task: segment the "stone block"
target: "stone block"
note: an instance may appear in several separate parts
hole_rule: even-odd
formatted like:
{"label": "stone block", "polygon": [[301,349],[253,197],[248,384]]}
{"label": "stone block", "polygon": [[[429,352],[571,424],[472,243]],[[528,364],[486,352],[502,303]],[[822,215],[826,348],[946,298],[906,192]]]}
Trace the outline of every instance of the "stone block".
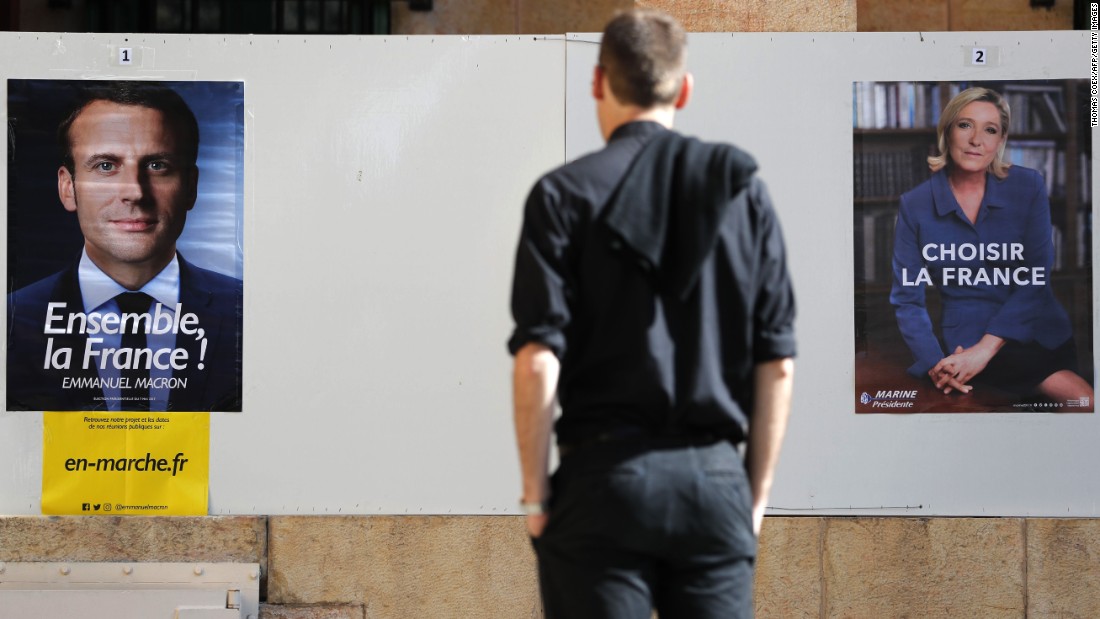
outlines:
{"label": "stone block", "polygon": [[267,537],[266,516],[179,517],[79,516],[17,516],[0,518],[0,561],[25,562],[71,561],[76,562],[217,562],[266,563]]}
{"label": "stone block", "polygon": [[364,604],[368,619],[399,617],[541,617],[534,557],[521,516],[271,516],[268,602],[281,604],[339,603]]}
{"label": "stone block", "polygon": [[475,35],[508,34],[516,33],[517,18],[514,0],[433,0],[433,9],[429,11],[413,11],[408,8],[409,3],[403,0],[391,2],[391,31],[395,34],[409,35],[416,34],[462,34]]}
{"label": "stone block", "polygon": [[754,586],[754,600],[756,616],[765,619],[772,617],[786,619],[819,617],[821,604],[822,539],[825,525],[823,518],[807,517],[766,517],[760,536]]}
{"label": "stone block", "polygon": [[391,21],[393,34],[561,34],[569,32],[600,32],[608,19],[618,10],[639,6],[663,10],[678,18],[689,32],[757,31],[797,31],[816,32],[857,30],[857,0],[814,0],[790,3],[761,0],[744,0],[737,2],[720,0],[434,0],[433,10],[426,12],[411,11],[405,1],[391,2]]}
{"label": "stone block", "polygon": [[631,8],[636,4],[631,0],[517,0],[517,25],[519,33],[563,34],[569,32],[602,32],[606,23],[618,10]]}
{"label": "stone block", "polygon": [[824,542],[824,617],[980,617],[987,619],[1024,616],[1026,603],[1024,521],[1012,518],[851,518],[830,518],[826,522]]}
{"label": "stone block", "polygon": [[1027,523],[1027,557],[1028,617],[1059,617],[1065,619],[1092,619],[1100,616],[1100,553],[1100,519],[1029,519]]}
{"label": "stone block", "polygon": [[930,31],[934,32],[950,30],[947,0],[857,0],[857,25],[860,32]]}
{"label": "stone block", "polygon": [[1001,0],[948,0],[950,20],[949,31],[1069,30],[1073,29],[1073,2],[1055,2],[1052,8],[1031,8],[1029,1],[1005,2]]}
{"label": "stone block", "polygon": [[772,2],[768,0],[746,0],[735,2],[724,0],[636,0],[636,6],[659,9],[676,17],[689,32],[809,32],[856,31],[856,0],[805,0],[797,2]]}
{"label": "stone block", "polygon": [[283,605],[261,604],[259,619],[366,619],[365,610],[362,605],[332,604],[308,605]]}

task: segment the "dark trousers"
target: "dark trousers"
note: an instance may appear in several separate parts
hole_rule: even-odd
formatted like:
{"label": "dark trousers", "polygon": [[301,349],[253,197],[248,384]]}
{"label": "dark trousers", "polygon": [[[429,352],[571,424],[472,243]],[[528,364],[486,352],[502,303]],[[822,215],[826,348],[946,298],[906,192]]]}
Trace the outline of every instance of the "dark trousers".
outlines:
{"label": "dark trousers", "polygon": [[655,607],[661,619],[732,619],[752,617],[752,586],[756,544],[752,529],[750,488],[740,456],[728,441],[697,446],[670,445],[657,442],[601,443],[584,446],[565,456],[553,477],[549,524],[540,538],[533,540],[538,560],[540,586],[547,619],[649,619]]}

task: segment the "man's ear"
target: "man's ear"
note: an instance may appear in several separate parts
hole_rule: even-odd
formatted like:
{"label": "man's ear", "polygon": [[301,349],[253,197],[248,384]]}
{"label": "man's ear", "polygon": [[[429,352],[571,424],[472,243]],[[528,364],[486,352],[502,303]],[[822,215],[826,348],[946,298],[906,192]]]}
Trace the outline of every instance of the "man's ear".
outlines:
{"label": "man's ear", "polygon": [[64,208],[70,212],[76,212],[77,208],[77,204],[74,185],[75,181],[72,174],[67,167],[61,166],[58,170],[58,189],[59,197]]}
{"label": "man's ear", "polygon": [[188,199],[188,204],[187,211],[191,210],[194,206],[197,200],[197,188],[199,176],[199,169],[196,165],[192,165],[190,171],[187,190],[189,194]]}
{"label": "man's ear", "polygon": [[594,70],[592,86],[592,95],[594,99],[598,101],[603,99],[605,95],[603,83],[604,73],[603,69],[599,66],[596,66]]}
{"label": "man's ear", "polygon": [[690,100],[693,90],[693,75],[689,72],[684,75],[679,94],[675,104],[675,109],[679,110],[685,107]]}

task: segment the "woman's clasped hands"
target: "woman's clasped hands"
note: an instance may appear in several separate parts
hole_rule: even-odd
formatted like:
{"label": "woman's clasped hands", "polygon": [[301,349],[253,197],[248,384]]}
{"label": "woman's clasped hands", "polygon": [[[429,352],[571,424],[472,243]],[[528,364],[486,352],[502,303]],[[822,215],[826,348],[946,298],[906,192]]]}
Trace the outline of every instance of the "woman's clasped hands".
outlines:
{"label": "woman's clasped hands", "polygon": [[963,393],[968,393],[973,389],[969,383],[971,379],[983,371],[1004,344],[1004,339],[987,334],[977,343],[968,348],[957,346],[952,354],[942,359],[932,368],[927,372],[937,388],[947,394],[956,391]]}

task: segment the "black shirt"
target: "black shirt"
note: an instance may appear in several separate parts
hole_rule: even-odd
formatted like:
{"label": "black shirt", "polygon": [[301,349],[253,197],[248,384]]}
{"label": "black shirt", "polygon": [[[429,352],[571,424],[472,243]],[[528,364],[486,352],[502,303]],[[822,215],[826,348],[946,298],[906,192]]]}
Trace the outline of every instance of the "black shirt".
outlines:
{"label": "black shirt", "polygon": [[[793,332],[794,303],[780,230],[764,186],[742,162],[733,175],[744,174],[744,185],[717,184],[734,195],[713,196],[722,213],[719,226],[701,230],[694,242],[680,241],[682,253],[704,244],[700,265],[693,267],[687,290],[663,283],[661,268],[630,244],[608,218],[609,204],[629,189],[640,203],[615,207],[641,209],[642,217],[674,219],[683,213],[683,196],[704,196],[717,172],[714,165],[677,166],[685,160],[676,150],[666,158],[670,168],[654,160],[646,144],[663,140],[721,154],[740,151],[726,145],[707,145],[675,135],[654,122],[635,122],[618,127],[605,148],[548,173],[536,183],[527,201],[516,261],[511,307],[517,325],[508,345],[513,354],[527,343],[538,342],[550,348],[563,363],[557,392],[563,413],[556,427],[559,444],[577,444],[605,433],[631,429],[655,436],[704,432],[745,438],[752,404],[752,368],[758,362],[795,355]],[[668,195],[652,195],[670,188]]]}

